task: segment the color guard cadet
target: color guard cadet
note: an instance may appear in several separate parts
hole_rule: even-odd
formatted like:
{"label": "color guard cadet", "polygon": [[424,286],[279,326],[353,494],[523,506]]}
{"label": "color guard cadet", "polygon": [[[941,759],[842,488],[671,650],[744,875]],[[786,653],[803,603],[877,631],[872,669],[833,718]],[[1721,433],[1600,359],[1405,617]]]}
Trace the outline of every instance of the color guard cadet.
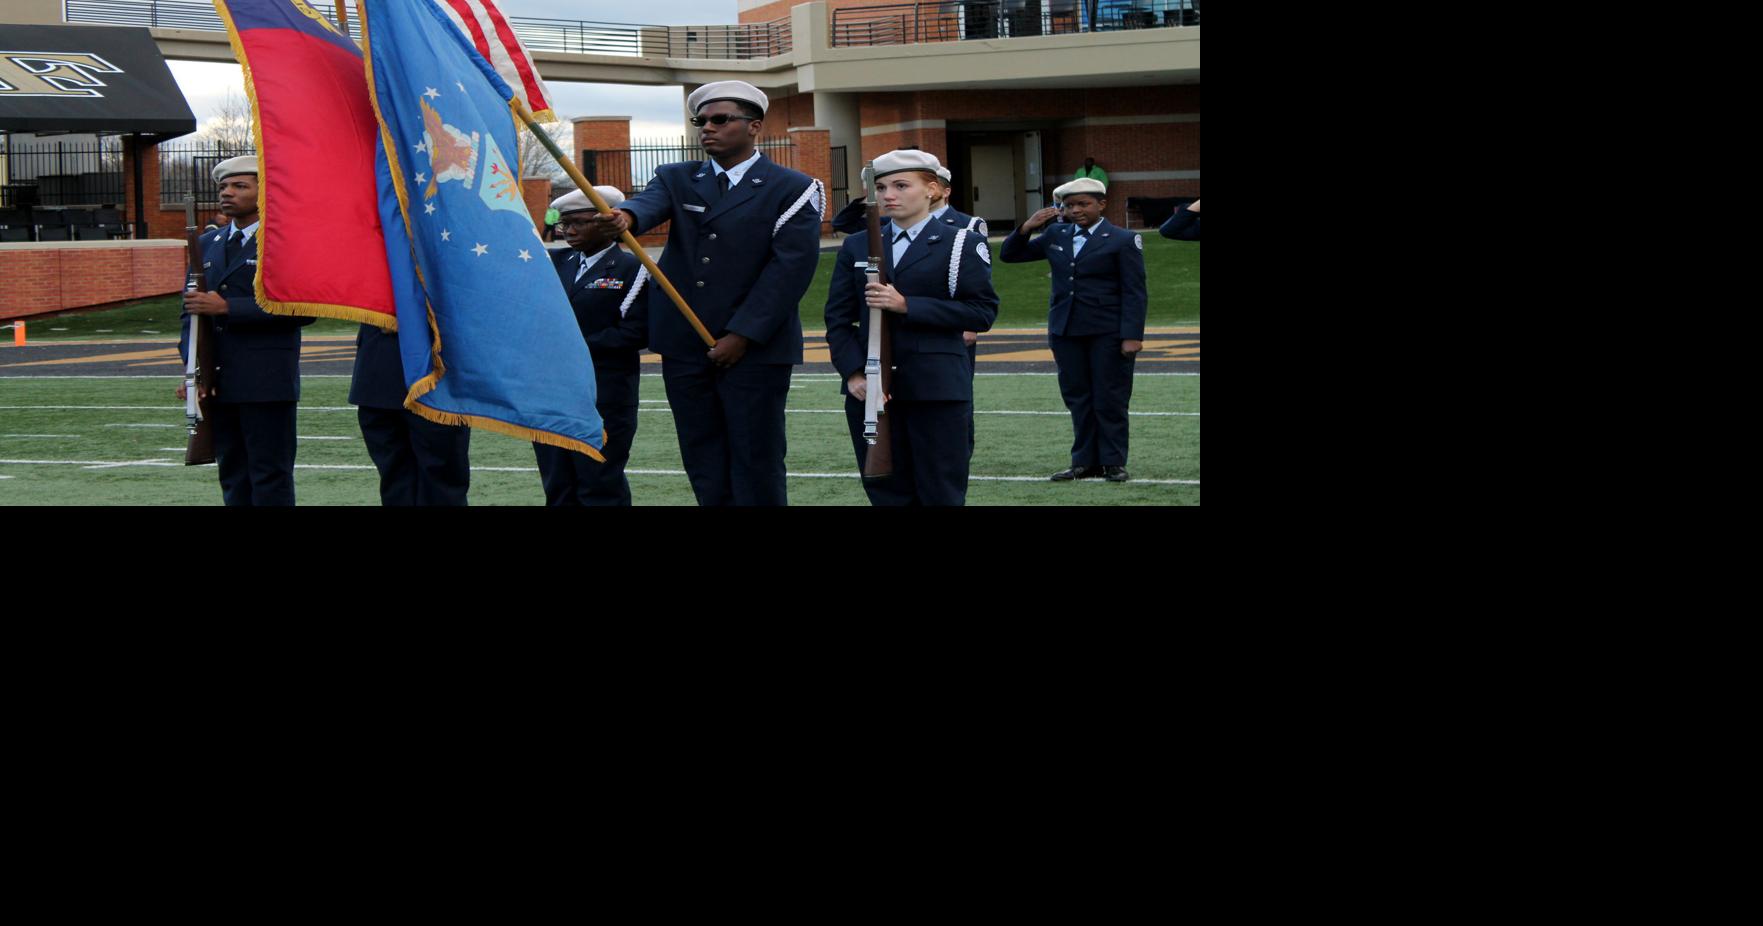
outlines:
{"label": "color guard cadet", "polygon": [[[300,328],[313,322],[313,318],[270,315],[256,301],[254,284],[257,267],[257,234],[260,227],[258,165],[255,155],[227,159],[213,167],[212,176],[219,187],[220,211],[231,219],[230,224],[199,238],[208,292],[185,292],[179,353],[187,359],[192,315],[214,315],[216,358],[212,431],[223,501],[228,506],[294,505],[295,499],[293,472],[296,454],[296,408],[300,394],[299,357],[301,341]],[[176,394],[185,397],[181,383]]]}
{"label": "color guard cadet", "polygon": [[[550,252],[560,281],[568,297],[592,357],[596,383],[596,405],[605,425],[604,464],[577,452],[534,442],[534,449],[548,506],[631,506],[631,494],[625,471],[638,423],[640,371],[639,353],[647,342],[647,304],[639,295],[650,277],[637,258],[619,248],[610,223],[591,222],[596,207],[581,190],[573,190],[550,204],[561,216],[556,229],[571,247]],[[622,192],[611,186],[595,186],[595,190],[615,210],[625,201]]]}
{"label": "color guard cadet", "polygon": [[1071,467],[1052,476],[1054,482],[1103,476],[1110,482],[1127,482],[1128,417],[1134,361],[1142,346],[1147,307],[1147,291],[1141,237],[1111,225],[1103,217],[1106,188],[1096,180],[1080,179],[1058,186],[1053,195],[1063,201],[1066,221],[1030,241],[1030,234],[1060,213],[1057,207],[1042,208],[1003,242],[1000,255],[1005,262],[1027,262],[1045,259],[1052,266],[1048,339],[1056,362],[1061,393],[1074,421]]}
{"label": "color guard cadet", "polygon": [[361,324],[357,337],[355,362],[348,401],[358,407],[357,417],[363,439],[380,475],[379,491],[383,506],[466,506],[470,480],[469,452],[471,428],[434,423],[402,407],[407,394],[397,332],[385,332],[373,325]]}
{"label": "color guard cadet", "polygon": [[591,218],[637,234],[671,220],[668,242],[659,266],[717,341],[709,351],[685,318],[655,286],[649,286],[649,348],[663,357],[662,371],[684,465],[700,505],[787,505],[785,477],[785,407],[793,365],[802,363],[802,331],[797,307],[817,268],[821,216],[826,207],[822,184],[807,175],[777,165],[755,149],[769,99],[745,81],[724,81],[704,85],[687,98],[708,160],[660,166],[650,184],[608,217]]}
{"label": "color guard cadet", "polygon": [[[939,166],[936,172],[940,182],[940,189],[933,199],[932,218],[954,228],[966,228],[984,240],[989,234],[985,219],[971,216],[952,208],[948,201],[952,188],[952,173],[945,167]],[[972,367],[977,367],[977,331],[965,331],[962,338],[966,344]],[[969,435],[969,454],[970,460],[975,444],[975,427],[972,410],[970,405],[968,425]]]}
{"label": "color guard cadet", "polygon": [[881,388],[865,375],[870,307],[880,307],[892,331],[893,390],[885,409],[890,422],[894,473],[886,480],[864,483],[874,505],[963,505],[970,470],[973,362],[962,333],[990,329],[1000,304],[991,284],[990,255],[984,236],[964,227],[953,227],[931,217],[932,200],[939,185],[937,158],[920,150],[895,150],[874,160],[875,180],[885,222],[880,229],[890,241],[891,284],[868,284],[865,277],[870,250],[867,230],[846,238],[837,257],[825,310],[831,360],[843,379],[847,419],[860,472],[868,452],[863,434],[867,388]]}

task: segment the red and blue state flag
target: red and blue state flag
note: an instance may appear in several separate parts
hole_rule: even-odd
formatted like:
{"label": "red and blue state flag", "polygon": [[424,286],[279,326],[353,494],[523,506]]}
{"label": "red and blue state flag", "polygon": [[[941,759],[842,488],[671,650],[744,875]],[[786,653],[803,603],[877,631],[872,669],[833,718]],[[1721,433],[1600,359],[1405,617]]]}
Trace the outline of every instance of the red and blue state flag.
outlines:
{"label": "red and blue state flag", "polygon": [[268,313],[338,318],[395,329],[397,321],[391,274],[386,259],[375,167],[379,130],[368,94],[362,51],[332,23],[302,0],[213,0],[242,70],[253,113],[253,134],[260,163],[257,299]]}

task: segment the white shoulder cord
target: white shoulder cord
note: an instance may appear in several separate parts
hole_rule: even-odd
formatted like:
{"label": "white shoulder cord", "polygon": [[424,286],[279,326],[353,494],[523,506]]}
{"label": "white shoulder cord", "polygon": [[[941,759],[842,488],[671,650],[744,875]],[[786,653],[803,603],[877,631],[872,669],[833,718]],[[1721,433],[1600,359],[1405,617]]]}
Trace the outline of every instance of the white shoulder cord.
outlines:
{"label": "white shoulder cord", "polygon": [[960,266],[965,240],[969,233],[968,229],[963,228],[958,232],[953,245],[953,251],[949,267],[948,286],[950,298],[954,298],[956,292]]}
{"label": "white shoulder cord", "polygon": [[621,318],[626,317],[628,311],[644,284],[650,277],[646,266],[641,268],[634,280],[631,288],[619,308]]}
{"label": "white shoulder cord", "polygon": [[778,219],[773,231],[773,236],[812,199],[814,203],[816,215],[824,215],[822,189],[819,180],[814,180],[797,201]]}

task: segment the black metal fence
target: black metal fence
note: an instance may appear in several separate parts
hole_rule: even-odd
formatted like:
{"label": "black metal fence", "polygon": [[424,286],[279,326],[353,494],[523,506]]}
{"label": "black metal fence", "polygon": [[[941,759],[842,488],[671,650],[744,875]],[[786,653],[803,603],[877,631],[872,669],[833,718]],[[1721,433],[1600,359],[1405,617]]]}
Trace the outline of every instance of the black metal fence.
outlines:
{"label": "black metal fence", "polygon": [[[658,166],[686,161],[703,161],[706,156],[701,146],[682,139],[642,140],[628,149],[583,149],[578,155],[580,169],[592,184],[615,186],[628,194],[633,194],[645,188]],[[760,139],[757,147],[768,158],[786,167],[795,168],[795,147],[789,138]]]}
{"label": "black metal fence", "polygon": [[829,208],[826,213],[830,215],[849,202],[850,195],[847,162],[847,146],[837,146],[830,149],[830,173],[831,189],[829,193]]}
{"label": "black metal fence", "polygon": [[125,193],[121,147],[115,143],[95,143],[89,141],[74,143],[44,142],[6,145],[0,152],[6,163],[5,182],[0,188],[0,208],[117,206],[122,203]]}
{"label": "black metal fence", "polygon": [[214,166],[225,159],[256,153],[252,145],[232,146],[207,143],[162,144],[158,150],[160,178],[160,206],[182,208],[186,194],[194,194],[199,208],[212,210],[218,208],[218,185],[211,176]]}
{"label": "black metal fence", "polygon": [[838,9],[832,13],[833,46],[873,46],[1172,27],[1199,26],[1201,0],[983,0],[943,0],[939,2],[906,3]]}

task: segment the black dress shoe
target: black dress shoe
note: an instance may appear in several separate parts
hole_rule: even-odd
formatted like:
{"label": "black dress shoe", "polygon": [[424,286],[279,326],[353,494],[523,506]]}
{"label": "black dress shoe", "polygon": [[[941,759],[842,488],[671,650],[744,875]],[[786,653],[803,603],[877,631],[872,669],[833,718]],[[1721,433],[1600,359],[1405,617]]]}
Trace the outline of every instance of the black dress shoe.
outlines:
{"label": "black dress shoe", "polygon": [[1125,482],[1129,480],[1129,475],[1123,466],[1103,466],[1106,481],[1111,482]]}
{"label": "black dress shoe", "polygon": [[1098,477],[1103,475],[1103,467],[1095,466],[1077,466],[1060,472],[1050,477],[1050,481],[1071,481]]}

